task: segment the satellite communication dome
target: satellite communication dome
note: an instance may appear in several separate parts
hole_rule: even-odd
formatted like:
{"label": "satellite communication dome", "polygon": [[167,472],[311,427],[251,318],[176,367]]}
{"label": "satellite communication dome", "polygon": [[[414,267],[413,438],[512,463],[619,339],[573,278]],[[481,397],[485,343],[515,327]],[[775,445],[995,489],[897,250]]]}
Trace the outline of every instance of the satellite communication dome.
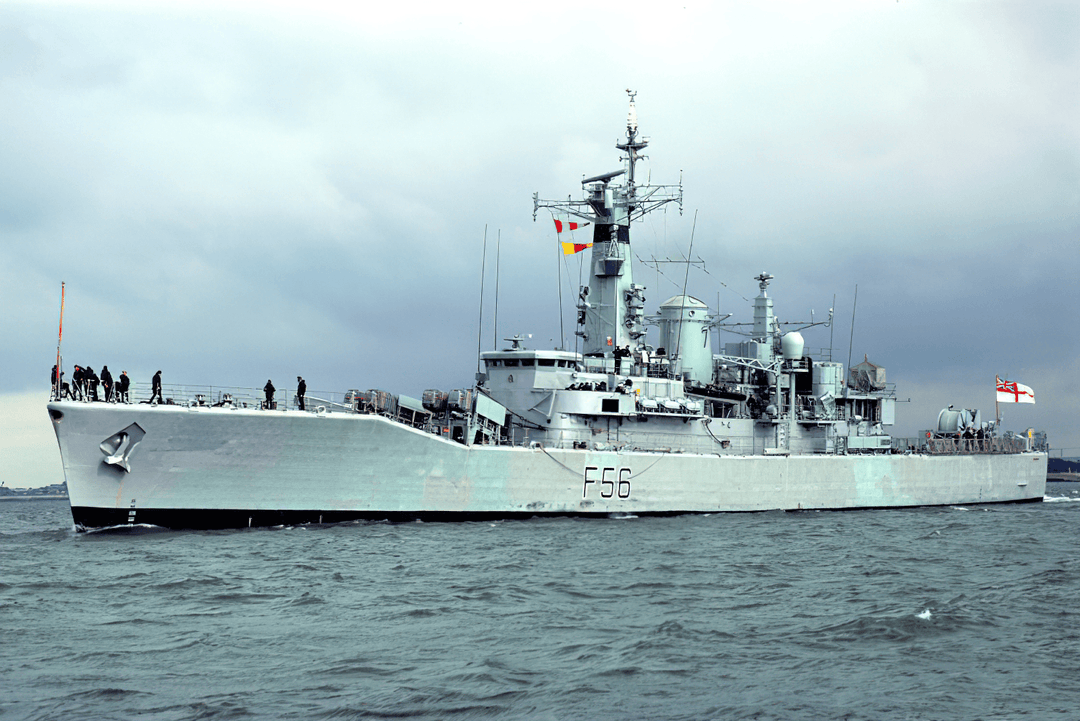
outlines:
{"label": "satellite communication dome", "polygon": [[801,334],[797,330],[784,335],[781,340],[783,358],[788,361],[802,359],[804,347],[804,340]]}

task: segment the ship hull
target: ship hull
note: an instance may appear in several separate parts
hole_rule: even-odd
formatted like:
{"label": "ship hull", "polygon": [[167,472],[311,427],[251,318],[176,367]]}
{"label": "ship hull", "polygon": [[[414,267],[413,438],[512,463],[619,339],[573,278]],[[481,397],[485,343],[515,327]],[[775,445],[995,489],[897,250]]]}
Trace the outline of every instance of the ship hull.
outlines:
{"label": "ship hull", "polygon": [[229,528],[368,519],[415,519],[458,520],[556,515],[666,514],[751,511],[876,508],[1037,501],[1045,495],[1046,453],[958,455],[909,454],[730,456],[669,452],[573,450],[483,445],[466,446],[375,415],[92,403],[58,402],[48,404],[58,439],[75,524],[82,529],[148,523],[171,528]]}

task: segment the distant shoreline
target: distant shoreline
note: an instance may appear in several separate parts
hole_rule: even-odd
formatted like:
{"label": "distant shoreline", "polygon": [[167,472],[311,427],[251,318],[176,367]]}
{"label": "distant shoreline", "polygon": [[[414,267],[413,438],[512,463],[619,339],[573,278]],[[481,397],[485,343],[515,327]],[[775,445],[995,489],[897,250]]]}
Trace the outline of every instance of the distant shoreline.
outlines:
{"label": "distant shoreline", "polygon": [[15,495],[11,496],[0,496],[0,502],[9,501],[21,501],[44,500],[69,500],[68,495]]}

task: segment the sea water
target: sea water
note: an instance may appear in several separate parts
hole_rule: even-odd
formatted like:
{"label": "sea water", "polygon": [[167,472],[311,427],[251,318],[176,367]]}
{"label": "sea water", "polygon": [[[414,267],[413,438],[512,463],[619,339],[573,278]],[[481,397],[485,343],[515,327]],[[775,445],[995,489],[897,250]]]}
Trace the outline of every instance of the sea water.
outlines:
{"label": "sea water", "polygon": [[1052,483],[1045,503],[839,512],[781,512],[660,517],[449,523],[358,523],[215,532],[175,532],[149,528],[76,534],[66,501],[0,502],[0,717],[7,719],[447,719],[1036,719],[1080,717],[1080,487]]}

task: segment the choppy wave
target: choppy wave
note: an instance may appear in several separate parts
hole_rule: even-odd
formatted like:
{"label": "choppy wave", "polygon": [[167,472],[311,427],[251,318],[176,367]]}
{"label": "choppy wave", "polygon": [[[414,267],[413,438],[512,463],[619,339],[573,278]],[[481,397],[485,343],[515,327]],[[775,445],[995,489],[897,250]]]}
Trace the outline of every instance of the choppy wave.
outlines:
{"label": "choppy wave", "polygon": [[557,719],[837,718],[862,719],[1058,717],[1076,705],[1079,638],[1071,618],[1080,601],[1080,561],[1070,551],[1080,513],[1077,497],[1046,497],[1054,505],[979,506],[837,513],[724,514],[634,519],[632,524],[580,519],[541,519],[511,523],[354,523],[246,532],[161,532],[75,535],[55,508],[17,518],[0,515],[0,622],[6,657],[19,660],[18,683],[0,686],[0,706],[10,718],[524,718]]}
{"label": "choppy wave", "polygon": [[141,523],[136,523],[132,524],[122,524],[86,529],[82,532],[88,535],[135,534],[150,532],[171,532],[170,529],[165,528],[153,524]]}

